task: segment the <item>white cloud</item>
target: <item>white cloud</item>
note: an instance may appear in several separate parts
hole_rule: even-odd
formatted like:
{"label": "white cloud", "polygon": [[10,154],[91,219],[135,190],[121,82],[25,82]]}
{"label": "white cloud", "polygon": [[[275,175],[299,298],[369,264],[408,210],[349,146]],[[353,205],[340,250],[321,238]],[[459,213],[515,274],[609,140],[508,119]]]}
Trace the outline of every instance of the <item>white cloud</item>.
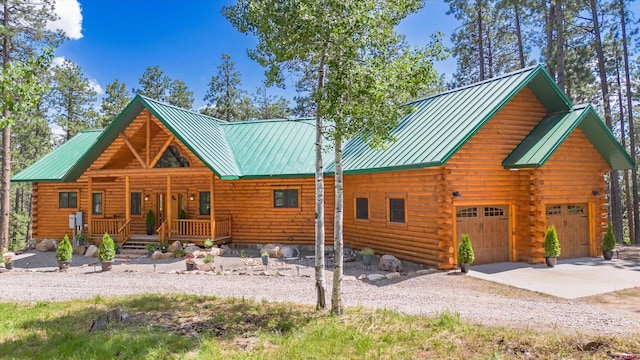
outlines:
{"label": "white cloud", "polygon": [[65,57],[61,56],[59,57],[55,57],[52,61],[51,66],[61,66],[64,62],[66,59]]}
{"label": "white cloud", "polygon": [[71,39],[76,40],[82,38],[82,15],[79,0],[55,0],[55,11],[59,19],[53,22],[47,23],[47,28],[51,30],[61,30]]}
{"label": "white cloud", "polygon": [[96,79],[89,79],[89,84],[91,88],[95,91],[96,91],[97,95],[101,95],[104,94],[104,91],[100,84],[98,83]]}

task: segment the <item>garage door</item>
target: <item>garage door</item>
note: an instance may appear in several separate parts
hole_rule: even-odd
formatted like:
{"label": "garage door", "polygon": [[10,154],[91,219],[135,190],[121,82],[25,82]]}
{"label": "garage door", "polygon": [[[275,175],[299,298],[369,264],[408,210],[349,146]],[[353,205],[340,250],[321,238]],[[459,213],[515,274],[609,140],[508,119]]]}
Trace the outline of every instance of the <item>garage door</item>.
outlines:
{"label": "garage door", "polygon": [[568,258],[589,257],[589,246],[588,213],[586,204],[555,204],[546,206],[547,226],[553,224],[556,228],[561,249],[561,254],[559,258]]}
{"label": "garage door", "polygon": [[508,211],[506,206],[479,206],[475,207],[458,207],[456,213],[458,244],[462,234],[469,234],[475,255],[475,259],[474,264],[480,264],[504,262],[510,261],[509,252],[509,230]]}

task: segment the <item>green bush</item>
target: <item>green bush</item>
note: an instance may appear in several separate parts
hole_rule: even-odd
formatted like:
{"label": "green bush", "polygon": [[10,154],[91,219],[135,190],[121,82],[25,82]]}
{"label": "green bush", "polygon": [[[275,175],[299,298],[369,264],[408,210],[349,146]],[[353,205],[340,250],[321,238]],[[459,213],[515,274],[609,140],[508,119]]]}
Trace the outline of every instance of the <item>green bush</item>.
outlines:
{"label": "green bush", "polygon": [[548,227],[545,238],[544,243],[545,257],[558,257],[561,253],[561,248],[560,248],[556,230],[554,224]]}
{"label": "green bush", "polygon": [[60,261],[70,261],[72,258],[73,253],[73,249],[68,237],[68,235],[65,235],[63,239],[58,246],[58,247],[56,251],[56,259]]}
{"label": "green bush", "polygon": [[209,263],[212,263],[213,261],[213,256],[210,254],[209,254],[204,258],[204,262],[205,264]]}
{"label": "green bush", "polygon": [[475,256],[470,239],[469,234],[462,234],[462,240],[458,247],[458,264],[471,264],[475,260]]}
{"label": "green bush", "polygon": [[184,209],[180,209],[178,213],[178,219],[187,219],[188,216],[187,215],[186,211]]}
{"label": "green bush", "polygon": [[175,258],[181,258],[185,256],[186,255],[186,251],[183,249],[175,249],[177,250],[173,251],[173,254]]}
{"label": "green bush", "polygon": [[206,239],[204,242],[204,244],[205,248],[209,248],[213,247],[214,243],[211,239]]}
{"label": "green bush", "polygon": [[614,249],[616,245],[616,240],[613,234],[612,230],[612,226],[610,223],[607,227],[607,230],[603,238],[602,243],[602,250],[605,251],[610,251]]}
{"label": "green bush", "polygon": [[98,257],[100,261],[112,261],[115,256],[115,245],[113,240],[108,233],[104,233],[103,240],[99,247]]}
{"label": "green bush", "polygon": [[376,253],[375,252],[372,248],[366,247],[359,251],[360,256],[361,255],[367,255],[372,256]]}
{"label": "green bush", "polygon": [[145,222],[147,230],[148,229],[154,229],[154,228],[156,224],[156,218],[154,213],[151,209],[147,212]]}

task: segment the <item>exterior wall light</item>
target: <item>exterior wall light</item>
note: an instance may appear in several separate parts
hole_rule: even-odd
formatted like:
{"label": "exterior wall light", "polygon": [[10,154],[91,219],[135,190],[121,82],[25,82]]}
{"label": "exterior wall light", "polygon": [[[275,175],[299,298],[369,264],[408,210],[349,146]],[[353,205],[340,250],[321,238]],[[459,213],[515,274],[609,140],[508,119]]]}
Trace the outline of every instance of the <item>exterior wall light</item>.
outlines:
{"label": "exterior wall light", "polygon": [[461,193],[457,191],[453,191],[455,192],[452,192],[453,197],[462,197]]}

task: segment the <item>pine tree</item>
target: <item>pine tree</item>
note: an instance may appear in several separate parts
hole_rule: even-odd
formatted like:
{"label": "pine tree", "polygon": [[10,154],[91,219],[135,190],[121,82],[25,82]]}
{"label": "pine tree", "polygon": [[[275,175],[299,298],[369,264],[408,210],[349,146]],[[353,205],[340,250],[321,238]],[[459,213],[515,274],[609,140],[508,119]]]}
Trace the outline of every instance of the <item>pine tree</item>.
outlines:
{"label": "pine tree", "polygon": [[282,119],[290,117],[289,102],[285,98],[272,95],[268,95],[266,88],[260,87],[255,92],[253,103],[255,104],[256,111],[259,119]]}
{"label": "pine tree", "polygon": [[210,79],[208,90],[203,100],[207,102],[206,114],[227,121],[236,121],[241,120],[243,116],[238,109],[238,105],[244,101],[245,110],[247,104],[243,97],[246,92],[241,87],[240,72],[235,69],[235,62],[231,61],[231,56],[227,54],[223,54],[221,60],[221,64],[216,67],[218,73]]}
{"label": "pine tree", "polygon": [[124,109],[131,99],[125,83],[117,79],[106,86],[106,96],[103,98],[101,106],[101,114],[96,127],[103,128],[103,129],[109,126],[112,122]]}
{"label": "pine tree", "polygon": [[168,95],[166,100],[169,104],[186,109],[191,109],[194,101],[193,92],[189,90],[186,84],[182,80],[176,79],[171,82],[168,92]]}
{"label": "pine tree", "polygon": [[157,65],[152,67],[147,67],[139,80],[141,88],[134,91],[137,94],[142,95],[161,102],[167,102],[167,98],[171,83],[171,80]]}

